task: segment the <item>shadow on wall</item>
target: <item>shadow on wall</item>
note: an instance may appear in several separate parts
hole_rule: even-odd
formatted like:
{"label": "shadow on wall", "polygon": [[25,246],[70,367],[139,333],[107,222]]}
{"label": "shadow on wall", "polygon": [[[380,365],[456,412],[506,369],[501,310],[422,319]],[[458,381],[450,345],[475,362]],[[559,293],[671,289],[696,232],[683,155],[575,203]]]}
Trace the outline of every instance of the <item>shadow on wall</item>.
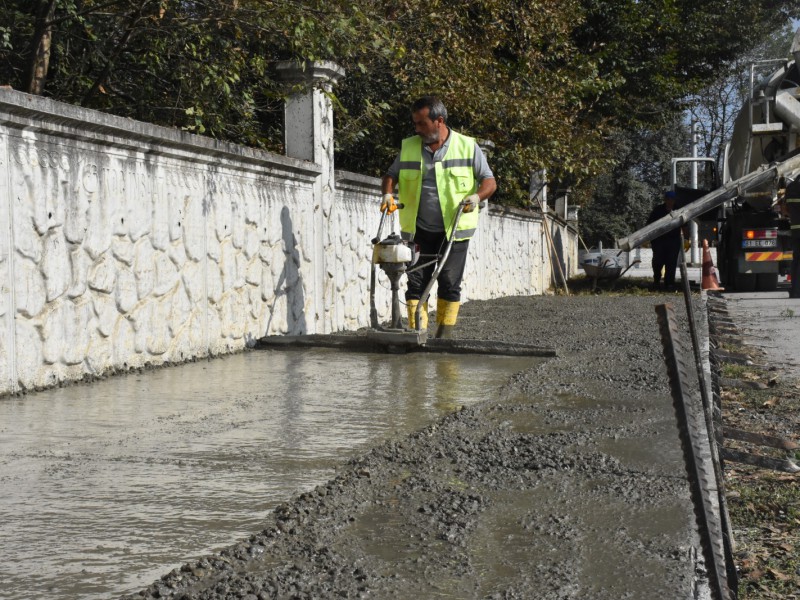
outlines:
{"label": "shadow on wall", "polygon": [[293,225],[289,208],[284,205],[280,216],[282,232],[284,264],[273,293],[273,301],[270,311],[270,315],[265,334],[269,335],[278,299],[282,296],[286,296],[286,306],[287,334],[292,335],[301,335],[307,333],[307,326],[305,316],[305,298],[303,281],[299,268],[301,259],[296,238],[293,231]]}
{"label": "shadow on wall", "polygon": [[[554,230],[552,235],[553,243],[555,247],[555,251],[551,257],[551,269],[553,279],[556,285],[560,285],[563,283],[561,273],[565,275],[568,273],[564,252],[564,243],[561,228],[550,228]],[[561,268],[559,272],[559,264]]]}

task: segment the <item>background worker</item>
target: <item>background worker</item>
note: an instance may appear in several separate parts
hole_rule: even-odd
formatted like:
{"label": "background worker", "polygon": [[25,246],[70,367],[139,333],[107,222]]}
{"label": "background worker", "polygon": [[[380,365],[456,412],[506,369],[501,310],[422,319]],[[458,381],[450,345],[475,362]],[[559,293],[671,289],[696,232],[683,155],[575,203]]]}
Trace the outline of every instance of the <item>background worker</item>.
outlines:
{"label": "background worker", "polygon": [[[682,250],[680,228],[676,227],[651,241],[652,253],[653,285],[654,289],[659,289],[661,284],[661,273],[664,269],[664,289],[671,289],[675,287],[675,276],[679,255]],[[667,215],[675,209],[676,193],[670,189],[664,192],[663,202],[652,210],[647,221],[648,225]]]}
{"label": "background worker", "polygon": [[791,268],[791,285],[789,294],[790,298],[800,298],[800,174],[794,181],[790,181],[786,188],[785,197],[781,205],[783,214],[790,219],[792,259]]}
{"label": "background worker", "polygon": [[[412,103],[411,113],[416,135],[403,140],[399,154],[383,178],[382,184],[383,200],[380,208],[393,212],[397,205],[393,196],[395,184],[398,188],[398,201],[404,206],[399,211],[401,234],[404,239],[415,241],[422,255],[437,255],[451,235],[455,240],[448,259],[438,277],[436,337],[450,337],[456,323],[461,297],[461,285],[466,262],[469,241],[478,226],[478,204],[492,195],[496,189],[495,178],[479,146],[473,138],[457,133],[447,126],[447,109],[436,96],[425,96]],[[408,274],[406,301],[410,327],[415,328],[414,316],[422,293],[431,279],[435,265]],[[468,201],[456,230],[452,231],[453,223],[459,204],[464,200]],[[427,305],[420,311],[420,329],[427,329]]]}

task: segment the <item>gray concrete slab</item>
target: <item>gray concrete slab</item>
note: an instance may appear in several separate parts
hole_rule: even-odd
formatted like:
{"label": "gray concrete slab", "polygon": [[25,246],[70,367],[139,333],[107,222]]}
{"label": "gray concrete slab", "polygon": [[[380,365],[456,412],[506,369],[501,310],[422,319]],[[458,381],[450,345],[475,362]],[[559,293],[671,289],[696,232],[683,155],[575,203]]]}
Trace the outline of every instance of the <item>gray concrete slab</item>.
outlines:
{"label": "gray concrete slab", "polygon": [[768,364],[778,367],[785,376],[794,379],[800,379],[800,299],[790,299],[786,290],[779,290],[775,292],[740,293],[724,293],[729,313],[747,343],[761,349],[767,358]]}

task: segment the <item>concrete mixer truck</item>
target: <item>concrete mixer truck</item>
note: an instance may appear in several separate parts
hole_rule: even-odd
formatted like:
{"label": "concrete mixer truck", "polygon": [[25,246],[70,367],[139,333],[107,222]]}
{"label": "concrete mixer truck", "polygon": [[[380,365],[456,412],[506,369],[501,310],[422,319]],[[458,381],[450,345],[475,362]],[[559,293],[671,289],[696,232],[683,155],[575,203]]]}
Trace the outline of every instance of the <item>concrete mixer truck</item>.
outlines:
{"label": "concrete mixer truck", "polygon": [[[677,208],[671,214],[618,241],[619,248],[629,251],[669,230],[695,220],[704,232],[714,231],[717,248],[717,265],[726,291],[771,291],[777,288],[780,275],[789,274],[791,265],[790,222],[780,211],[780,200],[787,184],[800,178],[800,30],[794,36],[791,51],[793,58],[754,63],[750,69],[750,93],[737,118],[723,157],[721,186],[709,158],[682,158],[673,160],[671,184],[677,195]],[[704,179],[706,186],[682,185],[674,179],[676,161],[682,163],[696,161],[708,175]]]}

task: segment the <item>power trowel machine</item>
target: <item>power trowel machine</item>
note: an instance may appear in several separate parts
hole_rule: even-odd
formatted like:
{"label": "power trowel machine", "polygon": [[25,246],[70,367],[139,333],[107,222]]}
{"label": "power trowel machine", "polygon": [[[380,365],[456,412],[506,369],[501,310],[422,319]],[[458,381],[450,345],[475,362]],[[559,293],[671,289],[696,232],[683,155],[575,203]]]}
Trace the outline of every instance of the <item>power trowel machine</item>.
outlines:
{"label": "power trowel machine", "polygon": [[[373,330],[394,333],[403,333],[407,331],[402,328],[399,294],[401,277],[407,272],[409,266],[414,264],[418,258],[415,245],[411,242],[402,239],[400,235],[393,231],[384,239],[380,238],[387,216],[388,208],[382,212],[379,228],[376,237],[372,239],[373,248],[372,267],[370,282],[370,324]],[[378,320],[378,313],[375,303],[375,296],[377,268],[382,269],[389,279],[391,290],[391,314],[390,327],[386,329],[380,327]],[[394,215],[390,215],[389,219],[394,220]]]}
{"label": "power trowel machine", "polygon": [[[372,239],[373,249],[372,269],[370,283],[370,323],[372,330],[367,334],[371,339],[388,344],[395,344],[400,347],[425,345],[428,340],[428,331],[421,328],[421,312],[426,304],[432,288],[448,259],[453,243],[458,224],[466,206],[464,202],[459,204],[453,223],[451,239],[447,241],[441,253],[433,256],[420,255],[413,241],[405,240],[394,231],[395,216],[386,206],[382,211],[377,236]],[[431,279],[423,292],[417,305],[414,322],[415,328],[410,330],[402,328],[402,314],[399,296],[401,279],[404,274],[423,269],[433,264],[436,264]],[[391,292],[391,313],[390,326],[386,328],[379,325],[375,299],[377,267],[381,269],[389,279]],[[389,220],[391,232],[385,239],[380,239],[386,220]],[[398,203],[397,208],[402,209],[403,205]]]}
{"label": "power trowel machine", "polygon": [[[420,260],[419,254],[413,241],[404,240],[394,231],[395,217],[394,213],[390,214],[388,206],[383,208],[376,237],[372,239],[373,251],[370,285],[370,322],[371,330],[367,335],[372,339],[400,346],[421,345],[427,341],[427,332],[418,328],[412,331],[402,328],[402,314],[399,296],[401,277]],[[391,291],[391,316],[389,328],[381,327],[378,320],[378,313],[375,302],[378,267],[382,270],[389,279]],[[385,239],[380,239],[386,220],[389,220],[391,232]],[[419,325],[419,317],[415,322]]]}

